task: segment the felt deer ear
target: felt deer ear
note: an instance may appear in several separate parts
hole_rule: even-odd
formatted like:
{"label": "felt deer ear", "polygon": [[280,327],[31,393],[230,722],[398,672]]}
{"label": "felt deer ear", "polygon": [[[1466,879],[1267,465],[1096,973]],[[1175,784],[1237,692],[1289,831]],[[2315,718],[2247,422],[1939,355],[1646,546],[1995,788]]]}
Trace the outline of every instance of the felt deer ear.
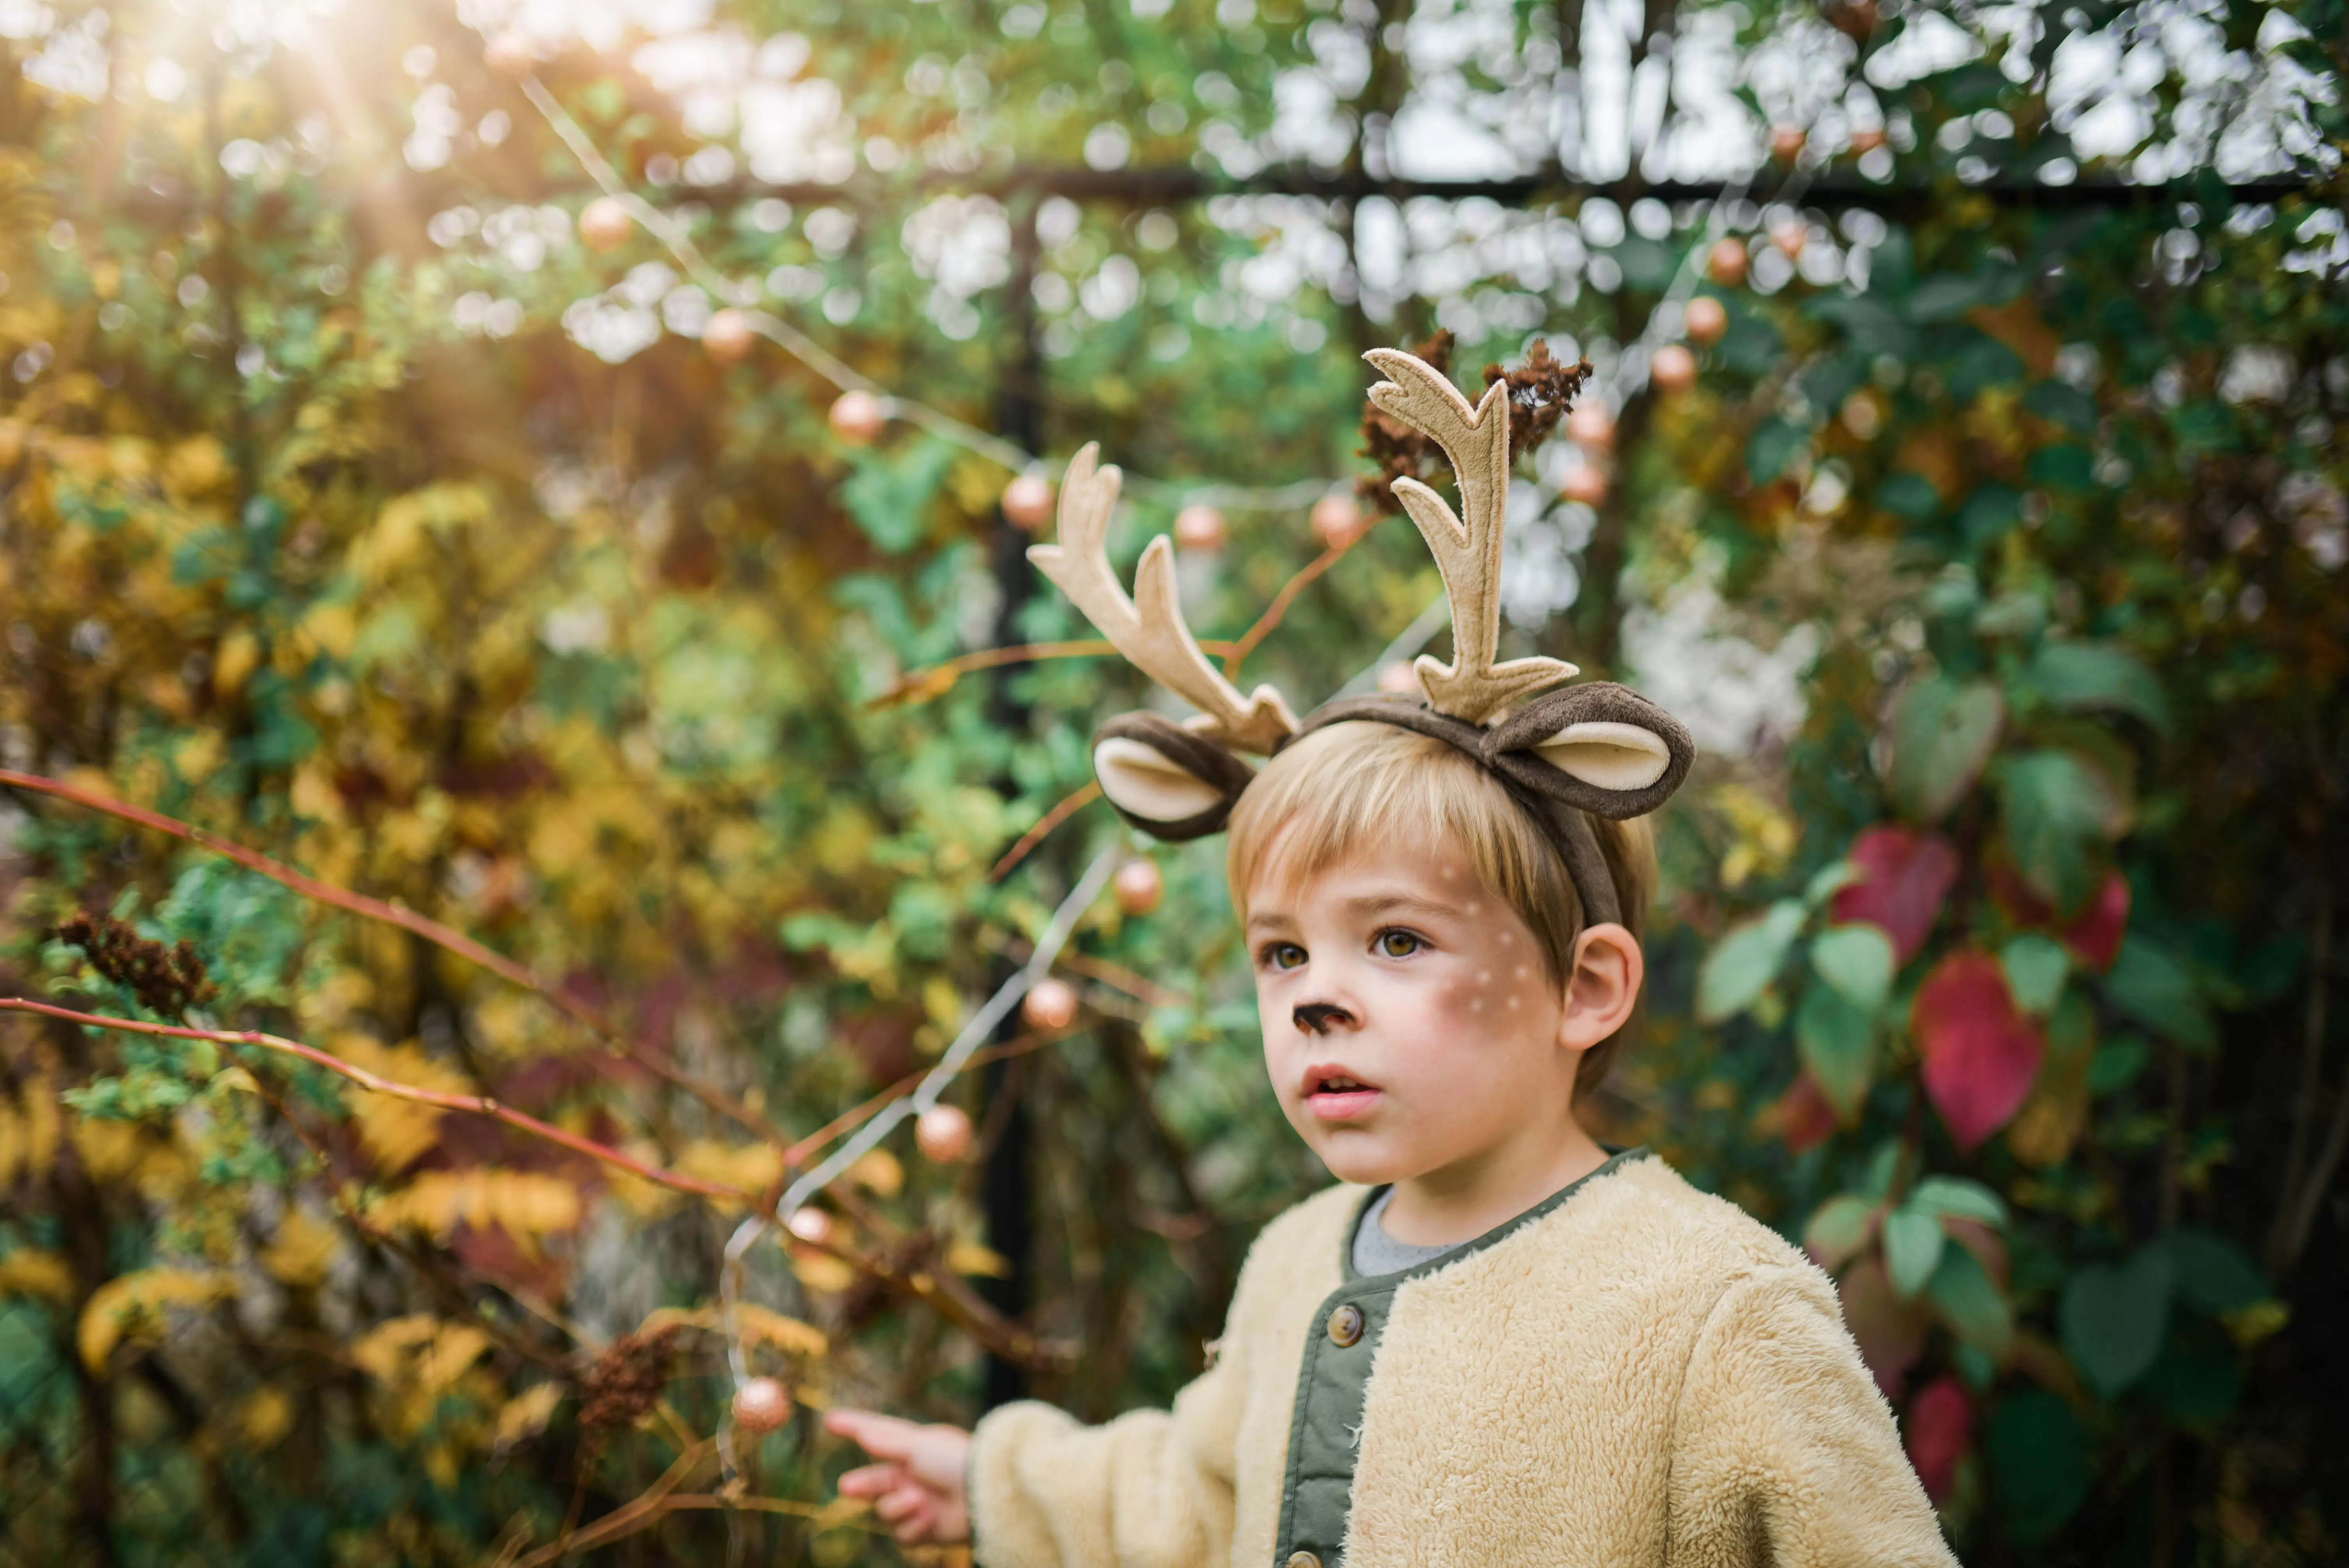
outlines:
{"label": "felt deer ear", "polygon": [[1093,752],[1095,772],[1104,795],[1128,822],[1163,841],[1180,841],[1220,831],[1243,790],[1254,778],[1254,770],[1218,741],[1153,713],[1133,712],[1109,720],[1096,736]]}
{"label": "felt deer ear", "polygon": [[1487,744],[1492,763],[1514,780],[1596,815],[1620,820],[1652,812],[1679,788],[1695,757],[1692,738],[1676,719],[1627,687],[1610,683],[1592,683],[1557,690],[1529,703],[1492,729]]}

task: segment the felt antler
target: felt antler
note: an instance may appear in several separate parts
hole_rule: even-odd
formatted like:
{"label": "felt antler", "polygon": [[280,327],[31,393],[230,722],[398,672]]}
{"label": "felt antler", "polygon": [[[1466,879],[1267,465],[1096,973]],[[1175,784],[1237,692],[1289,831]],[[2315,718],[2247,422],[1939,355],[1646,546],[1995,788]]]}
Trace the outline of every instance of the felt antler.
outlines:
{"label": "felt antler", "polygon": [[1363,356],[1390,378],[1370,389],[1370,397],[1381,409],[1439,444],[1457,475],[1465,521],[1432,489],[1412,478],[1396,478],[1392,487],[1428,543],[1441,572],[1452,606],[1454,655],[1449,666],[1423,655],[1414,665],[1422,686],[1435,711],[1475,724],[1489,723],[1525,696],[1575,676],[1578,666],[1545,656],[1495,664],[1498,636],[1498,585],[1510,459],[1508,386],[1496,380],[1474,408],[1446,377],[1409,353],[1382,347]]}
{"label": "felt antler", "polygon": [[1260,686],[1245,700],[1206,657],[1182,618],[1170,541],[1162,534],[1146,546],[1136,570],[1134,597],[1127,597],[1107,559],[1105,535],[1122,478],[1117,467],[1098,465],[1098,443],[1088,443],[1072,459],[1063,481],[1058,508],[1058,543],[1030,547],[1027,555],[1132,664],[1203,711],[1186,727],[1239,750],[1267,755],[1297,729],[1297,721],[1282,696],[1270,685]]}

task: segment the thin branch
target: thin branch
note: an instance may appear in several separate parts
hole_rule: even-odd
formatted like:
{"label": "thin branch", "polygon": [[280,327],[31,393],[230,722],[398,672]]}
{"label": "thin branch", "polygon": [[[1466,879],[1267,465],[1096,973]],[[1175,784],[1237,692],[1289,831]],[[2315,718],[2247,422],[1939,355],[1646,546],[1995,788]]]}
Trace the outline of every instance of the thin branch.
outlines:
{"label": "thin branch", "polygon": [[772,1122],[714,1088],[622,1038],[607,1018],[583,1000],[527,966],[498,954],[455,929],[398,904],[313,878],[279,861],[181,820],[41,775],[0,768],[0,784],[44,794],[176,838],[234,861],[316,902],[403,929],[543,998],[577,1024],[606,1049],[683,1089],[770,1141],[782,1144],[788,1137]]}
{"label": "thin branch", "polygon": [[[926,1068],[907,1076],[789,1147],[785,1151],[786,1170],[804,1165],[817,1150],[863,1124],[895,1101],[914,1091],[929,1074]],[[1052,1042],[1060,1037],[1030,1034],[974,1052],[966,1066],[970,1067],[1019,1056]]]}
{"label": "thin branch", "polygon": [[663,1474],[634,1500],[581,1530],[564,1532],[554,1542],[513,1562],[512,1568],[542,1568],[576,1552],[583,1552],[636,1532],[660,1515],[664,1500],[716,1459],[715,1438],[701,1439],[684,1451]]}
{"label": "thin branch", "polygon": [[507,1107],[493,1099],[425,1088],[388,1079],[309,1045],[258,1030],[220,1030],[160,1024],[88,1013],[20,996],[0,997],[0,1010],[36,1014],[97,1028],[168,1037],[246,1045],[296,1057],[333,1072],[372,1092],[437,1108],[486,1116],[642,1179],[679,1191],[754,1203],[758,1194],[649,1164],[624,1152]]}
{"label": "thin branch", "polygon": [[1096,779],[1087,783],[1060,801],[1009,850],[988,872],[988,882],[999,881],[1023,861],[1041,841],[1075,812],[1102,795],[1102,789]]}
{"label": "thin branch", "polygon": [[[864,704],[868,711],[934,700],[952,688],[962,676],[1004,665],[1063,658],[1099,656],[1117,652],[1112,644],[1101,638],[1042,642],[980,650],[902,675],[891,687]],[[1201,642],[1203,651],[1228,655],[1237,645],[1213,640]]]}
{"label": "thin branch", "polygon": [[1338,562],[1369,531],[1366,525],[1351,538],[1330,548],[1291,577],[1254,625],[1225,653],[1225,679],[1236,682],[1243,661],[1281,622],[1302,591]]}

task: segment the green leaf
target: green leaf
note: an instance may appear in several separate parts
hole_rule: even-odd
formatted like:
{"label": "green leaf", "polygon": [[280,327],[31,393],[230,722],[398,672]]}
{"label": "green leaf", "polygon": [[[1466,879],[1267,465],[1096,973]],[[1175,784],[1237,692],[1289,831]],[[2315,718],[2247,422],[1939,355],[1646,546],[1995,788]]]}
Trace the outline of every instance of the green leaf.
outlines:
{"label": "green leaf", "polygon": [[2133,932],[2125,939],[2112,968],[2104,980],[2106,994],[2114,1006],[2131,1019],[2179,1045],[2199,1052],[2216,1047],[2217,1031],[2204,998],[2182,960],[2167,948]]}
{"label": "green leaf", "polygon": [[1834,1272],[1868,1244],[1876,1212],[1876,1205],[1864,1198],[1844,1193],[1829,1200],[1815,1213],[1804,1231],[1804,1247],[1820,1266]]}
{"label": "green leaf", "polygon": [[2066,750],[2045,749],[2004,758],[1998,771],[2008,845],[2026,881],[2062,912],[2075,911],[2092,891],[2097,870],[2093,852],[2123,821],[2119,803],[2105,777],[2079,755]]}
{"label": "green leaf", "polygon": [[1801,900],[1810,909],[1816,910],[1845,887],[1862,880],[1865,874],[1862,869],[1849,859],[1833,861],[1812,875],[1805,886]]}
{"label": "green leaf", "polygon": [[2068,950],[2054,939],[2036,934],[2026,934],[2009,942],[2001,951],[2000,963],[2017,1004],[2027,1012],[2044,1016],[2051,1013],[2062,994],[2072,964]]}
{"label": "green leaf", "polygon": [[2060,443],[2035,450],[2025,463],[2025,477],[2032,482],[2053,489],[2085,491],[2095,487],[2093,453],[2086,448],[2075,443]]}
{"label": "green leaf", "polygon": [[1972,1252],[1963,1245],[1945,1246],[1924,1294],[1938,1315],[1956,1336],[1996,1359],[2004,1357],[2013,1335],[2012,1312],[2002,1291]]}
{"label": "green leaf", "polygon": [[2092,1096],[2104,1097],[2124,1090],[2141,1075],[2149,1056],[2146,1042],[2133,1035],[2122,1035],[2098,1045],[2091,1060],[2088,1074],[2088,1088]]}
{"label": "green leaf", "polygon": [[2117,644],[2059,641],[2043,645],[2023,677],[2030,686],[2053,706],[2073,711],[2114,711],[2137,717],[2158,732],[2168,734],[2170,723],[2168,703],[2158,679],[2136,655]]}
{"label": "green leaf", "polygon": [[1883,1246],[1888,1274],[1897,1296],[1902,1299],[1913,1298],[1930,1283],[1938,1269],[1947,1244],[1946,1234],[1938,1218],[1907,1204],[1887,1217],[1883,1228]]}
{"label": "green leaf", "polygon": [[855,459],[855,470],[841,486],[840,496],[855,521],[878,548],[892,554],[904,552],[918,541],[926,530],[928,508],[957,454],[957,449],[944,441],[926,438],[895,459],[878,452],[860,453]]}
{"label": "green leaf", "polygon": [[1940,510],[1941,502],[1939,493],[1929,480],[1920,475],[1908,472],[1895,472],[1885,477],[1878,485],[1876,494],[1878,504],[1912,524],[1921,524],[1930,520]]}
{"label": "green leaf", "polygon": [[2142,1393],[2183,1424],[2205,1429],[2215,1426],[2231,1415],[2240,1404],[2242,1384],[2241,1355],[2217,1326],[2203,1320],[2182,1316],[2174,1322],[2161,1354],[2139,1384]]}
{"label": "green leaf", "polygon": [[1732,929],[1705,958],[1698,975],[1698,1016],[1702,1023],[1719,1023],[1750,1007],[1775,976],[1807,914],[1800,901],[1782,899],[1764,913]]}
{"label": "green leaf", "polygon": [[1957,520],[1958,530],[1969,547],[1978,550],[2007,533],[2022,520],[2022,494],[2012,486],[1991,480],[1979,486],[1961,507]]}
{"label": "green leaf", "polygon": [[1920,1179],[1909,1198],[1907,1206],[1939,1216],[1975,1220],[1992,1226],[2003,1226],[2008,1216],[2004,1203],[1991,1189],[1975,1181],[1935,1174]]}
{"label": "green leaf", "polygon": [[2093,436],[2097,427],[2097,410],[2094,400],[2088,394],[2061,380],[2047,380],[2033,386],[2023,400],[2026,411],[2085,436]]}
{"label": "green leaf", "polygon": [[2007,1530],[2025,1545],[2052,1535],[2075,1513],[2087,1498],[2092,1480],[2088,1436],[2075,1415],[2062,1399],[2042,1388],[2028,1386],[2003,1403],[1990,1421],[1984,1440],[1993,1487]]}
{"label": "green leaf", "polygon": [[1902,696],[1892,720],[1892,753],[1889,781],[1894,799],[1909,817],[1928,823],[1939,821],[1970,791],[1995,747],[2004,720],[2004,703],[1996,687],[1984,680],[1960,685],[1937,676],[1915,682]]}
{"label": "green leaf", "polygon": [[2125,1266],[2094,1264],[2076,1272],[2062,1295],[2057,1315],[2064,1347],[2085,1381],[2105,1398],[2116,1398],[2145,1374],[2158,1355],[2168,1326],[2175,1271],[2169,1253],[2158,1245],[2140,1247]]}
{"label": "green leaf", "polygon": [[1749,479],[1757,485],[1769,483],[1778,478],[1795,453],[1802,449],[1808,438],[1806,429],[1783,418],[1773,416],[1759,422],[1752,433],[1746,448],[1746,463]]}
{"label": "green leaf", "polygon": [[1971,274],[1941,273],[1923,278],[1904,303],[1909,315],[1913,319],[1931,324],[1957,319],[1982,301],[1980,282]]}
{"label": "green leaf", "polygon": [[1813,985],[1806,989],[1794,1021],[1799,1057],[1840,1119],[1847,1122],[1856,1118],[1864,1105],[1874,1070],[1874,1031],[1871,1013],[1859,1008],[1831,985]]}
{"label": "green leaf", "polygon": [[2177,1297],[2193,1309],[2215,1316],[2241,1309],[2271,1296],[2267,1283],[2250,1255],[2233,1241],[2215,1232],[2194,1227],[2180,1227],[2165,1233],[2153,1243],[2168,1253],[2173,1265]]}
{"label": "green leaf", "polygon": [[1873,1016],[1884,1004],[1898,964],[1892,943],[1880,927],[1871,923],[1855,923],[1830,928],[1813,940],[1809,954],[1815,972],[1862,1014]]}

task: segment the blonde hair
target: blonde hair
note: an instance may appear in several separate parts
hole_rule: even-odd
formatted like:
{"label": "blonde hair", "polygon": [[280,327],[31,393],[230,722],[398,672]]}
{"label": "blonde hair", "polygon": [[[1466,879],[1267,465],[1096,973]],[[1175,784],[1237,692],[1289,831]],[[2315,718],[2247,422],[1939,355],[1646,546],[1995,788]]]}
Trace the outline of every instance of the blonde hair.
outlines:
{"label": "blonde hair", "polygon": [[[1427,839],[1465,854],[1482,882],[1508,903],[1535,934],[1551,983],[1564,985],[1584,923],[1583,907],[1562,857],[1547,833],[1492,773],[1443,740],[1376,721],[1348,721],[1314,730],[1280,751],[1242,794],[1229,820],[1227,871],[1234,904],[1245,924],[1248,894],[1257,877],[1269,871],[1290,889],[1366,850]],[[1630,934],[1640,938],[1657,877],[1652,832],[1644,818],[1620,822],[1593,817],[1590,820]],[[1603,1080],[1623,1041],[1621,1032],[1586,1052],[1577,1075],[1578,1099]]]}

